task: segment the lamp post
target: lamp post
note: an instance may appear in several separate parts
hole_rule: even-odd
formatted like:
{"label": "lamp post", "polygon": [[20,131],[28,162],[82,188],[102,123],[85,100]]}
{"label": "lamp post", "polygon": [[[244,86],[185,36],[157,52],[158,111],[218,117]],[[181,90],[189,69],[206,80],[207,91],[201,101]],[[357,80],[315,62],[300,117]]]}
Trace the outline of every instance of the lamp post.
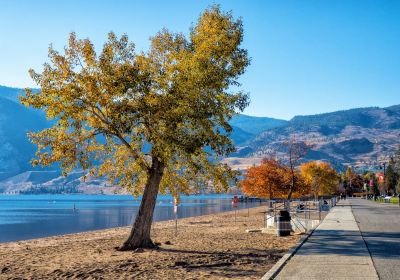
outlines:
{"label": "lamp post", "polygon": [[386,186],[385,182],[386,184],[386,162],[384,162],[383,165],[383,171],[384,179],[383,177],[384,181],[383,179],[384,187],[386,187]]}
{"label": "lamp post", "polygon": [[352,167],[350,164],[349,169],[350,167],[349,171],[350,169],[349,176],[349,189],[351,196],[353,196],[352,183]]}
{"label": "lamp post", "polygon": [[[385,185],[386,179],[386,172],[385,174],[386,170],[386,162],[384,162],[382,163],[383,167],[383,187],[385,191],[385,195],[386,195],[386,190],[385,190],[386,188],[386,183]],[[382,169],[382,166],[380,166],[380,169]]]}

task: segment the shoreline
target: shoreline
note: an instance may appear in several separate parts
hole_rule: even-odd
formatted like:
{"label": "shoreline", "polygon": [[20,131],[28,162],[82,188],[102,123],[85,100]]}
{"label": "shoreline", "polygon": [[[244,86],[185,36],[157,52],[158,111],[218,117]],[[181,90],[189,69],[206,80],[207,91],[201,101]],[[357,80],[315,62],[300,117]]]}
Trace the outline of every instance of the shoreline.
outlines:
{"label": "shoreline", "polygon": [[[103,231],[114,230],[124,230],[128,229],[130,230],[133,225],[133,221],[131,225],[123,226],[119,226],[99,229],[87,230],[76,232],[52,235],[40,237],[9,241],[3,241],[5,242],[0,241],[0,245],[8,243],[14,243],[44,239],[54,238],[61,237],[67,237],[71,235],[77,235],[89,233],[94,233]],[[202,217],[212,216],[230,212],[234,213],[235,210],[227,210],[225,211],[221,211],[214,213],[201,215],[203,214],[187,217],[182,217],[177,219],[179,224],[180,220],[184,221],[186,219],[193,219],[197,218]],[[163,220],[153,221],[152,227],[156,226],[156,224],[161,223],[170,223],[174,222],[175,224],[175,219],[169,219],[167,220]],[[237,212],[242,211],[248,211],[248,209],[261,208],[266,206],[263,205],[261,206],[256,206],[245,208],[239,208],[236,210]]]}
{"label": "shoreline", "polygon": [[16,277],[48,279],[61,278],[96,278],[113,279],[117,278],[154,279],[167,279],[171,278],[182,279],[221,279],[233,277],[240,279],[258,279],[275,264],[285,252],[299,240],[300,236],[278,237],[274,235],[258,233],[245,233],[246,229],[262,227],[264,206],[241,210],[237,210],[235,224],[235,211],[230,211],[213,214],[178,219],[178,233],[175,237],[175,220],[155,222],[152,229],[152,235],[153,241],[161,244],[159,250],[140,250],[136,253],[130,252],[120,252],[115,249],[127,238],[131,226],[89,231],[21,241],[0,243],[0,279]]}
{"label": "shoreline", "polygon": [[[91,212],[97,209],[90,203],[96,201],[92,197],[75,201],[71,200],[70,196],[65,196],[66,200],[51,196],[43,198],[39,196],[40,200],[48,200],[50,206],[44,207],[47,212],[41,215],[49,214],[49,218],[35,221],[31,224],[28,222],[0,224],[0,229],[4,234],[0,236],[0,244],[66,235],[117,228],[131,227],[138,210],[140,200],[134,201],[132,199],[122,200],[120,196],[114,200],[109,196],[103,195],[98,197],[101,198],[101,203],[108,201],[122,203],[122,204],[100,207],[99,210],[110,211],[107,215],[97,215]],[[232,211],[231,201],[231,197],[216,197],[212,195],[206,196],[200,197],[192,197],[188,196],[180,203],[178,213],[178,220],[222,213]],[[153,219],[153,224],[161,222],[174,221],[173,202],[169,196],[165,196],[158,199]],[[237,210],[258,207],[265,204],[261,202],[252,202],[250,203],[239,203]],[[0,216],[5,214],[8,208],[13,215],[20,206],[12,208],[5,206],[5,210],[0,211]],[[66,218],[58,219],[55,218],[59,211]],[[70,207],[63,205],[64,201],[68,201]],[[61,208],[58,207],[56,202],[61,202]],[[198,205],[191,202],[195,200]],[[9,203],[13,200],[5,200]],[[38,200],[32,200],[36,204]],[[21,206],[24,210],[26,206]]]}

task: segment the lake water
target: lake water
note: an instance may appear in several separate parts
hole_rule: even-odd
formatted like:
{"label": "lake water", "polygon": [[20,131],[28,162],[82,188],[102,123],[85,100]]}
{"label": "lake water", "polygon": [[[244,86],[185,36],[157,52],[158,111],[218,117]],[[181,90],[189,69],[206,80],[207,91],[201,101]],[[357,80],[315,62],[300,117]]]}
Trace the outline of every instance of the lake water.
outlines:
{"label": "lake water", "polygon": [[[140,200],[128,195],[0,195],[0,242],[15,241],[71,233],[131,225],[140,205]],[[197,216],[232,210],[232,195],[192,195],[181,197],[181,202],[178,208],[178,218]],[[176,218],[173,209],[173,198],[168,195],[159,195],[154,215],[154,221],[170,220]],[[259,202],[239,203],[237,208],[243,208],[259,206]]]}

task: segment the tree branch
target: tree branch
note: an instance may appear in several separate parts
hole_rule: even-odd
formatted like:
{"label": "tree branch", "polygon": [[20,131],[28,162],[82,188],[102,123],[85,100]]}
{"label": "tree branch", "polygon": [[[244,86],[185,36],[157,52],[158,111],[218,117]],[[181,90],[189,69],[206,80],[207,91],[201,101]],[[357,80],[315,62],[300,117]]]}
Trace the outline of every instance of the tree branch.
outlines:
{"label": "tree branch", "polygon": [[[82,103],[92,109],[90,109],[83,107],[83,109],[91,113],[97,117],[98,119],[109,127],[108,132],[113,135],[117,137],[128,149],[135,160],[139,160],[139,156],[137,152],[133,148],[124,138],[115,126],[113,126],[111,122],[107,120],[106,116],[101,112],[100,108],[91,104],[80,98],[78,99],[83,102]],[[100,112],[100,114],[95,111],[96,110]]]}

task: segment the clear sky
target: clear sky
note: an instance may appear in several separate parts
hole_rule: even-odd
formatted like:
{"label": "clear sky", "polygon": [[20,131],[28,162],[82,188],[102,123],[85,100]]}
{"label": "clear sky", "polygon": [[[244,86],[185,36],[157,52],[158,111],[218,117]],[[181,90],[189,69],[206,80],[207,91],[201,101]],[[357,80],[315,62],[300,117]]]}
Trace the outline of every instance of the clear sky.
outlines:
{"label": "clear sky", "polygon": [[196,21],[201,11],[211,4],[218,3],[225,10],[232,10],[235,16],[243,17],[245,32],[244,47],[248,49],[253,62],[242,79],[243,89],[250,93],[252,102],[245,112],[250,115],[265,116],[288,119],[296,115],[312,114],[364,106],[387,106],[400,103],[400,1],[340,0],[318,1],[308,0],[278,1],[258,0],[225,1],[175,0],[108,1],[80,0],[33,0],[0,0],[0,85],[19,87],[34,86],[27,73],[29,68],[40,70],[42,65],[47,59],[47,48],[51,42],[59,51],[66,44],[69,32],[75,31],[79,37],[89,37],[99,49],[111,30],[118,34],[127,33],[139,50],[147,50],[149,37],[165,26],[172,31],[188,33],[189,26]]}

